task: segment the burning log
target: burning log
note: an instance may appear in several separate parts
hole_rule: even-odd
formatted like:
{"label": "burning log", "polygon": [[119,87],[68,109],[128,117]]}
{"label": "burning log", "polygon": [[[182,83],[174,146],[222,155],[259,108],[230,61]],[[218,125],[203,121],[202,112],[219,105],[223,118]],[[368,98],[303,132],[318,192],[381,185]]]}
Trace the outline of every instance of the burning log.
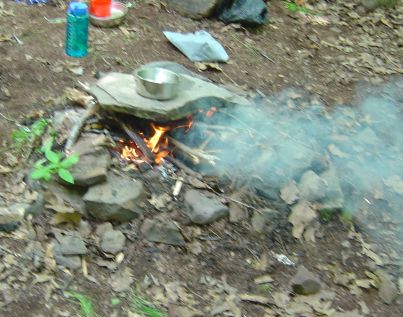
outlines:
{"label": "burning log", "polygon": [[120,124],[126,133],[136,145],[140,150],[144,156],[144,158],[143,159],[147,162],[145,163],[152,164],[154,161],[154,156],[152,152],[147,146],[145,142],[141,136],[139,135],[124,123],[120,121]]}

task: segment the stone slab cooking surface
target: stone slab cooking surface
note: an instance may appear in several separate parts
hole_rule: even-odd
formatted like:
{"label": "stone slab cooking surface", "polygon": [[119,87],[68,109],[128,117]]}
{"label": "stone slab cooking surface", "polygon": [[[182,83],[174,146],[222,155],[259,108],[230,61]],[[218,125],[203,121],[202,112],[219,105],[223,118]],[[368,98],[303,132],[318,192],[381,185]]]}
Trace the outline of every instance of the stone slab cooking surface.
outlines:
{"label": "stone slab cooking surface", "polygon": [[96,84],[91,87],[91,92],[97,99],[99,104],[104,110],[125,113],[141,118],[158,121],[178,120],[194,113],[197,109],[215,106],[219,107],[230,104],[249,104],[246,98],[241,97],[221,87],[193,76],[182,74],[179,86],[179,92],[177,97],[171,100],[163,101],[154,100],[142,97],[136,93],[136,85],[134,76],[130,74],[116,73],[113,72],[108,74],[99,80]]}

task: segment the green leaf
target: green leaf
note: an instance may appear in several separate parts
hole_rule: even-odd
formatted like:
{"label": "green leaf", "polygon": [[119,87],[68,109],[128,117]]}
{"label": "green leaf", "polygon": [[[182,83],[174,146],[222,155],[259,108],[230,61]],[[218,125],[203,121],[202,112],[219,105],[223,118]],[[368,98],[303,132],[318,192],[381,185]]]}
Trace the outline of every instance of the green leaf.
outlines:
{"label": "green leaf", "polygon": [[43,135],[45,133],[47,125],[48,125],[48,121],[45,119],[40,119],[38,120],[32,124],[31,129],[32,133],[36,136],[39,137]]}
{"label": "green leaf", "polygon": [[66,294],[79,301],[81,309],[82,312],[85,317],[91,317],[95,316],[95,311],[92,302],[89,298],[84,295],[77,292],[71,291],[67,291]]}
{"label": "green leaf", "polygon": [[46,159],[47,158],[51,163],[58,164],[60,161],[61,157],[60,153],[53,152],[52,150],[49,150],[45,152]]}
{"label": "green leaf", "polygon": [[31,178],[35,180],[40,179],[42,179],[49,180],[51,176],[51,173],[49,169],[50,168],[44,167],[40,168],[39,168],[33,171],[32,175],[31,173]]}
{"label": "green leaf", "polygon": [[112,306],[116,306],[120,304],[120,302],[121,302],[119,298],[112,298],[111,300],[111,304]]}
{"label": "green leaf", "polygon": [[60,178],[67,182],[67,183],[74,184],[74,179],[73,175],[67,170],[62,168],[58,170],[58,174]]}
{"label": "green leaf", "polygon": [[37,160],[34,164],[35,169],[38,169],[43,168],[43,165],[46,161],[46,159],[42,159],[44,158]]}
{"label": "green leaf", "polygon": [[53,145],[53,138],[48,139],[44,144],[43,144],[41,148],[41,152],[45,153],[51,150],[51,149]]}
{"label": "green leaf", "polygon": [[64,168],[68,168],[78,163],[79,159],[79,155],[75,154],[69,156],[61,162],[60,166]]}

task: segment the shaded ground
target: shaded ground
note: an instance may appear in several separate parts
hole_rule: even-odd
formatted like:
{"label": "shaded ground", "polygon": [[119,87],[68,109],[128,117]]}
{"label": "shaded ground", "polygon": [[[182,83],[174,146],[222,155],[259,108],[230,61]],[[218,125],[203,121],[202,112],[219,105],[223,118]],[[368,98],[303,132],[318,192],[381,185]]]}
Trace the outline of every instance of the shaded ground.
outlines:
{"label": "shaded ground", "polygon": [[[136,2],[123,26],[118,29],[104,30],[91,28],[91,54],[83,60],[73,60],[66,57],[63,50],[65,24],[51,24],[44,19],[64,17],[64,9],[57,6],[28,6],[4,0],[0,5],[0,84],[0,112],[9,119],[20,121],[30,114],[50,110],[56,105],[65,88],[75,86],[77,81],[90,82],[97,71],[131,71],[144,63],[156,60],[174,60],[197,72],[196,67],[170,45],[162,35],[162,30],[193,31],[204,27],[228,49],[230,62],[222,66],[223,72],[205,71],[204,75],[219,82],[272,94],[285,88],[297,86],[316,94],[329,105],[354,101],[357,85],[377,84],[401,72],[401,10],[379,10],[368,14],[338,2],[323,8],[330,24],[322,25],[287,11],[278,0],[270,4],[270,24],[256,30],[248,30],[208,20],[195,21],[182,17],[153,1]],[[275,260],[275,254],[285,254],[293,261],[315,272],[334,294],[314,305],[316,299],[309,299],[309,308],[315,305],[317,314],[330,309],[323,304],[329,302],[337,310],[356,311],[356,315],[333,315],[338,316],[402,316],[402,296],[391,306],[383,304],[374,288],[359,288],[354,284],[356,279],[368,279],[367,271],[375,270],[371,259],[366,254],[361,240],[350,227],[336,219],[321,226],[317,243],[301,243],[292,238],[285,214],[279,221],[275,231],[263,236],[251,233],[249,220],[233,226],[226,220],[188,233],[199,244],[178,248],[149,243],[139,237],[140,220],[125,230],[135,238],[125,251],[125,258],[117,272],[131,275],[143,295],[156,304],[170,308],[170,316],[193,316],[174,313],[174,304],[198,308],[205,315],[226,302],[240,308],[245,316],[298,316],[283,309],[291,302],[305,309],[298,297],[290,296],[289,282],[296,270],[294,266],[287,266]],[[75,289],[91,298],[99,316],[138,316],[128,312],[133,300],[130,290],[118,295],[122,303],[113,306],[110,299],[118,297],[111,287],[111,271],[96,265],[97,257],[87,259],[89,275],[95,277],[92,281],[85,278],[80,270],[72,273],[58,269],[50,275],[51,263],[42,274],[26,256],[25,247],[37,240],[45,247],[50,229],[46,225],[49,215],[44,215],[31,224],[27,224],[14,234],[2,234],[1,243],[0,288],[2,293],[1,316],[78,316],[77,303],[62,296],[65,289]],[[2,177],[2,200],[13,199],[25,193],[22,172]],[[235,301],[233,293],[259,294],[273,299],[266,305]],[[0,133],[2,142],[8,139],[14,124],[0,116]],[[401,258],[385,264],[396,280],[402,272]],[[267,202],[251,194],[245,196],[245,202],[256,208],[266,206]],[[274,280],[262,287],[255,283],[254,278],[267,274]],[[76,76],[69,68],[84,67],[84,76]],[[355,273],[355,277],[341,282],[336,279],[346,273]],[[166,179],[161,186],[169,193],[172,184]],[[2,158],[7,152],[7,146],[1,146]]]}

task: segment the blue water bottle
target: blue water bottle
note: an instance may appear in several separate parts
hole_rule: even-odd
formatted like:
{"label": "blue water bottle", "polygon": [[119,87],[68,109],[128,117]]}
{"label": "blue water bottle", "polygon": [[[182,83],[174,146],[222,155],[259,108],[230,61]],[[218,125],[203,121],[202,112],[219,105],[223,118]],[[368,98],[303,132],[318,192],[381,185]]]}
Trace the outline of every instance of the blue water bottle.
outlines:
{"label": "blue water bottle", "polygon": [[65,53],[69,56],[78,58],[88,56],[88,36],[89,18],[88,7],[86,3],[78,2],[70,2],[67,13],[66,41]]}

